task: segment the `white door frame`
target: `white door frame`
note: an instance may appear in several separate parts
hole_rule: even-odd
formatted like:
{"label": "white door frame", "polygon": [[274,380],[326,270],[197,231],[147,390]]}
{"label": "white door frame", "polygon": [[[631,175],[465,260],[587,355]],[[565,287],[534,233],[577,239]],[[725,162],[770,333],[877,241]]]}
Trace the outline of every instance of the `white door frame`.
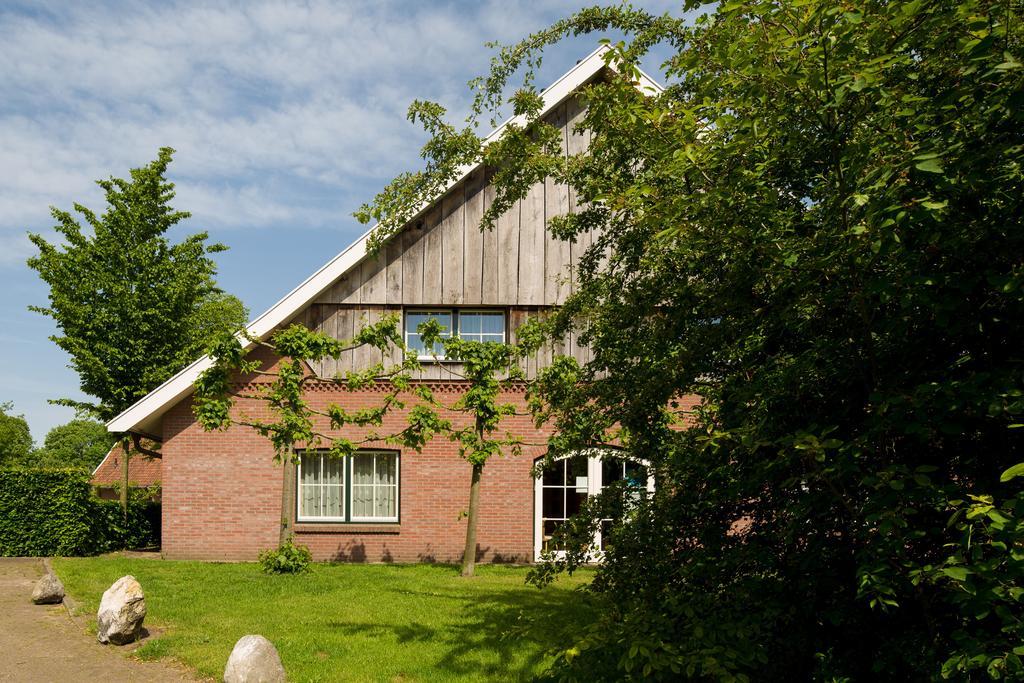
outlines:
{"label": "white door frame", "polygon": [[[559,462],[582,455],[586,455],[588,459],[587,472],[587,498],[596,495],[603,489],[603,481],[602,460],[605,455],[614,456],[618,451],[611,449],[590,449],[559,457],[555,462]],[[540,561],[544,540],[543,517],[543,473],[535,477],[534,496],[534,562]],[[603,555],[601,548],[601,531],[599,527],[594,538],[593,548],[589,560],[595,562],[600,561]],[[654,493],[654,478],[650,471],[649,463],[645,460],[634,461],[648,469],[647,491]],[[564,557],[565,551],[555,551],[556,557]]]}

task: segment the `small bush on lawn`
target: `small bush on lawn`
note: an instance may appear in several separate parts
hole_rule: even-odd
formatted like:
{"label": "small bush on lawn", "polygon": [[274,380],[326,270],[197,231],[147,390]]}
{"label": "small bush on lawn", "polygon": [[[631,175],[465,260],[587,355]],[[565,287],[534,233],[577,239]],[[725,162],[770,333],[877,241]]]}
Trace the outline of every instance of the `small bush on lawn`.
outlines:
{"label": "small bush on lawn", "polygon": [[154,504],[146,496],[133,493],[130,498],[127,521],[117,501],[102,500],[93,495],[88,471],[83,469],[0,468],[0,556],[92,555],[124,548],[135,548],[154,544],[153,529],[147,517],[147,507]]}
{"label": "small bush on lawn", "polygon": [[265,550],[259,556],[259,563],[263,571],[270,574],[293,574],[307,571],[312,561],[312,555],[308,547],[294,544],[290,536],[279,548]]}

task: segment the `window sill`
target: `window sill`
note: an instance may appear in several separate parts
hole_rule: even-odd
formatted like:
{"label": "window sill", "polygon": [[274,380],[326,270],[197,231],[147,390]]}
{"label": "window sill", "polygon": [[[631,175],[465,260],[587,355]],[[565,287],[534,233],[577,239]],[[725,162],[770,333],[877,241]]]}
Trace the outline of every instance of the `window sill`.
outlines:
{"label": "window sill", "polygon": [[396,535],[400,533],[400,523],[349,523],[327,522],[299,522],[293,526],[292,531],[297,534],[392,534]]}

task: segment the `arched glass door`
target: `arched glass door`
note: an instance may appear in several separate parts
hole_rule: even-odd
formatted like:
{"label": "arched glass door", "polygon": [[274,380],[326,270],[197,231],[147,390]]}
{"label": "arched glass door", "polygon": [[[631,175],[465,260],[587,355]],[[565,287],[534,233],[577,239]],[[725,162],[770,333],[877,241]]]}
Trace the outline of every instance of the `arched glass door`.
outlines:
{"label": "arched glass door", "polygon": [[[645,466],[613,455],[614,451],[590,452],[561,459],[545,470],[535,481],[535,560],[539,560],[542,552],[549,550],[561,553],[562,549],[554,545],[553,534],[570,517],[578,512],[588,497],[599,494],[605,487],[618,481],[625,480],[640,489],[653,490],[654,483]],[[594,560],[598,559],[604,547],[603,537],[615,520],[602,520],[601,528],[594,538]]]}

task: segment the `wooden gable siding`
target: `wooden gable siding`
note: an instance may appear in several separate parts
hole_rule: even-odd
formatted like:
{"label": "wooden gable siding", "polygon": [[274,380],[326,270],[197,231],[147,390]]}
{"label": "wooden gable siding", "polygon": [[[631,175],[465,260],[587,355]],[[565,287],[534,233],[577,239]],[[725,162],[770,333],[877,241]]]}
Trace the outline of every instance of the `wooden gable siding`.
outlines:
{"label": "wooden gable siding", "polygon": [[[530,188],[527,196],[499,218],[493,230],[481,231],[477,226],[495,196],[484,171],[478,169],[444,196],[433,207],[391,240],[375,257],[367,258],[350,270],[294,320],[340,339],[348,339],[365,324],[418,306],[499,307],[506,311],[510,342],[515,340],[515,330],[533,316],[544,316],[551,307],[561,305],[572,291],[574,276],[582,251],[592,244],[592,237],[584,233],[574,244],[553,238],[546,226],[548,219],[575,210],[579,203],[569,187],[549,179]],[[547,120],[561,130],[563,152],[578,154],[589,146],[589,132],[575,129],[584,113],[579,101],[572,97],[550,112]],[[579,346],[571,335],[541,350],[536,357],[524,362],[523,368],[531,378],[557,354],[572,354],[581,362],[589,361],[589,349]],[[323,377],[360,369],[382,360],[377,350],[363,349],[345,354],[339,360],[328,359],[313,369]],[[454,379],[448,369],[458,372],[458,364],[424,365],[422,379]]]}
{"label": "wooden gable siding", "polygon": [[[585,235],[576,245],[554,239],[545,226],[550,218],[574,210],[576,202],[568,187],[550,180],[532,187],[525,198],[498,219],[494,230],[482,232],[477,228],[482,215],[493,199],[494,192],[480,169],[450,191],[413,224],[408,226],[374,257],[367,258],[316,300],[319,304],[416,305],[496,305],[550,306],[563,304],[572,287],[573,268],[590,239]],[[573,154],[583,151],[589,142],[588,133],[573,130],[584,112],[574,98],[554,108],[547,120],[562,131],[563,149]]]}

